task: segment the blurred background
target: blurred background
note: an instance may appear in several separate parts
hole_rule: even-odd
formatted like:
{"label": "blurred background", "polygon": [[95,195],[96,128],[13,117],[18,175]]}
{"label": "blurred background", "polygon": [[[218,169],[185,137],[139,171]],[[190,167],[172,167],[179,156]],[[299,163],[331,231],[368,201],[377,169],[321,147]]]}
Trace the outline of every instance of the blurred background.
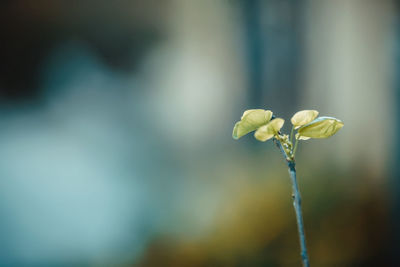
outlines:
{"label": "blurred background", "polygon": [[304,141],[299,145],[297,164],[311,266],[400,266],[400,171],[397,165],[400,157],[399,127],[400,123],[400,2],[393,0],[234,0],[98,1],[7,0],[0,3],[0,266],[301,266],[295,216],[291,201],[291,186],[285,163],[272,142],[259,143],[250,135],[236,141],[231,138],[233,126],[245,109],[256,108],[270,109],[278,116],[286,119],[285,131],[290,130],[290,117],[300,109],[318,109],[322,115],[343,119],[345,127],[331,139]]}

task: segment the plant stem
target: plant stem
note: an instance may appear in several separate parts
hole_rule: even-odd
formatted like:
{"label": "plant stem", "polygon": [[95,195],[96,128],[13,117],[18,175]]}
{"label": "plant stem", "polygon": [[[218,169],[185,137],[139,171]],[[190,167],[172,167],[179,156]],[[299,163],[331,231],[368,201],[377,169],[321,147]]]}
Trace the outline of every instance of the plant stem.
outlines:
{"label": "plant stem", "polygon": [[295,210],[298,228],[299,236],[301,251],[302,262],[304,267],[309,267],[309,262],[306,244],[302,213],[301,206],[301,197],[297,181],[295,165],[294,159],[290,159],[285,152],[279,140],[274,139],[275,144],[276,144],[285,158],[287,164],[289,169],[289,173],[291,178],[293,191],[293,205]]}
{"label": "plant stem", "polygon": [[293,145],[294,128],[294,126],[292,126],[290,137],[290,141]]}
{"label": "plant stem", "polygon": [[309,262],[306,244],[304,228],[303,221],[301,206],[301,197],[300,192],[298,186],[296,175],[295,162],[293,161],[289,161],[288,163],[290,176],[292,181],[293,191],[294,196],[293,203],[296,214],[299,236],[301,248],[301,253],[303,264],[304,267],[309,267]]}
{"label": "plant stem", "polygon": [[293,160],[294,158],[297,150],[299,139],[296,138],[296,140],[293,151],[292,156]]}

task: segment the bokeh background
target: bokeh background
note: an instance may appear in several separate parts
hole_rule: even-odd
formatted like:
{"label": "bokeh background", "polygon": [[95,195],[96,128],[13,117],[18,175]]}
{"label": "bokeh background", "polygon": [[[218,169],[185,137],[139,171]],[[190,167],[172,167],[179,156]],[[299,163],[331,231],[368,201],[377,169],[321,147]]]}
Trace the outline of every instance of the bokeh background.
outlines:
{"label": "bokeh background", "polygon": [[392,0],[227,0],[104,1],[3,0],[0,8],[0,266],[301,266],[295,217],[291,202],[291,186],[285,163],[272,142],[259,143],[250,135],[235,142],[231,136],[233,126],[244,110],[251,108],[270,109],[288,122],[292,114],[301,109],[317,109],[321,114],[342,119],[346,126],[331,139],[303,141],[299,146],[297,165],[311,266],[400,266],[400,172],[397,165],[400,155],[399,129],[400,121],[400,2]]}

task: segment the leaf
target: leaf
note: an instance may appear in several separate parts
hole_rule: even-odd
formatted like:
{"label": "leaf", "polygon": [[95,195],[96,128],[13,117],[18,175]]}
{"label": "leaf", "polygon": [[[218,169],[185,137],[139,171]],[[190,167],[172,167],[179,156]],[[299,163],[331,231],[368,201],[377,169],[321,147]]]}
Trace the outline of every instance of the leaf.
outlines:
{"label": "leaf", "polygon": [[270,139],[279,132],[282,127],[284,123],[284,120],[280,118],[277,118],[271,121],[267,124],[258,128],[254,135],[257,140],[265,142],[266,141]]}
{"label": "leaf", "polygon": [[234,127],[233,131],[232,136],[234,139],[238,139],[243,136],[257,129],[261,126],[266,124],[270,121],[272,116],[272,112],[270,110],[256,109],[251,109],[253,110],[248,110],[244,112],[241,118],[241,121],[237,122]]}
{"label": "leaf", "polygon": [[272,138],[275,134],[275,133],[271,127],[268,127],[268,125],[263,125],[265,126],[262,126],[254,133],[254,137],[258,140],[264,142]]}
{"label": "leaf", "polygon": [[273,130],[276,132],[274,133],[278,133],[283,126],[285,121],[283,121],[285,120],[281,118],[277,118],[273,120],[268,124],[273,128]]}
{"label": "leaf", "polygon": [[296,130],[297,129],[302,126],[309,123],[314,120],[318,116],[319,112],[315,110],[305,110],[295,113],[294,115],[291,119],[291,121]]}
{"label": "leaf", "polygon": [[259,110],[263,110],[261,109],[251,109],[244,111],[244,112],[242,116],[241,115],[241,120],[248,114],[255,111]]}
{"label": "leaf", "polygon": [[332,117],[320,117],[303,126],[298,129],[299,138],[309,137],[310,138],[327,138],[333,135],[341,129],[344,125],[342,121]]}
{"label": "leaf", "polygon": [[308,137],[300,136],[298,132],[296,135],[296,139],[301,140],[308,140],[312,138]]}

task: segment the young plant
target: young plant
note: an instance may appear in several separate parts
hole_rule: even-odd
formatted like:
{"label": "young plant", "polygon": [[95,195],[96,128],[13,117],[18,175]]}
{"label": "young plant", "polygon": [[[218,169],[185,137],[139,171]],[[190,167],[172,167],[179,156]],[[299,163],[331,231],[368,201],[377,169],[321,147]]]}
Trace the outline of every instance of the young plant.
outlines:
{"label": "young plant", "polygon": [[238,139],[243,136],[251,132],[255,131],[254,135],[256,139],[263,142],[272,139],[281,152],[285,159],[288,166],[291,179],[293,192],[292,197],[297,221],[303,266],[309,267],[309,261],[306,244],[301,206],[301,198],[296,176],[295,161],[296,151],[300,140],[307,140],[311,138],[327,138],[333,135],[341,129],[344,125],[342,121],[332,117],[318,117],[319,112],[315,110],[305,110],[297,112],[291,119],[292,127],[290,135],[282,134],[280,130],[284,124],[283,118],[276,118],[270,110],[256,109],[252,109],[244,112],[240,121],[235,124],[232,135],[234,139]]}

